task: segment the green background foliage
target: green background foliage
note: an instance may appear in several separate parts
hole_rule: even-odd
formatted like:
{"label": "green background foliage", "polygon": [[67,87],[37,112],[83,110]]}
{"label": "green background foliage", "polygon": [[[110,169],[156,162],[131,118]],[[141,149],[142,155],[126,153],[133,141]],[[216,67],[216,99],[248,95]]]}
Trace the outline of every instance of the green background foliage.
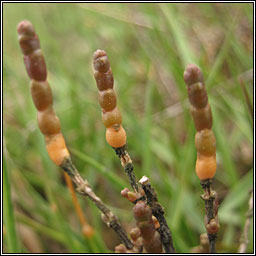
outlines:
{"label": "green background foliage", "polygon": [[[36,111],[30,95],[29,84],[18,43],[16,27],[21,20],[26,19],[33,23],[39,37],[48,68],[48,80],[53,92],[55,110],[61,121],[62,129],[74,162],[84,178],[88,179],[96,192],[121,220],[128,232],[135,224],[132,214],[132,205],[120,196],[120,190],[129,185],[118,159],[105,140],[105,129],[102,123],[97,90],[92,71],[92,54],[97,49],[103,49],[108,53],[115,80],[115,87],[118,97],[118,104],[123,116],[123,125],[128,135],[128,148],[134,163],[136,176],[148,175],[158,194],[160,202],[165,208],[167,221],[171,228],[177,251],[185,253],[199,244],[199,235],[204,232],[204,205],[200,197],[202,190],[194,170],[196,155],[194,143],[195,129],[190,114],[183,74],[185,66],[192,62],[200,66],[204,74],[210,103],[212,107],[214,121],[213,126],[217,141],[217,171],[213,187],[218,192],[220,202],[219,215],[221,227],[218,238],[217,247],[218,252],[236,252],[248,209],[249,190],[253,182],[253,125],[239,81],[244,83],[252,101],[253,85],[253,5],[246,3],[191,3],[183,4],[169,3],[105,4],[3,3],[3,108],[4,148],[4,252],[42,252],[47,253],[84,252],[110,252],[118,242],[115,234],[102,223],[99,212],[92,203],[78,196],[89,223],[96,229],[94,238],[86,239],[82,236],[78,219],[74,210],[71,197],[63,179],[63,173],[50,160],[45,149],[44,139],[37,126]],[[248,252],[253,250],[251,228]]]}

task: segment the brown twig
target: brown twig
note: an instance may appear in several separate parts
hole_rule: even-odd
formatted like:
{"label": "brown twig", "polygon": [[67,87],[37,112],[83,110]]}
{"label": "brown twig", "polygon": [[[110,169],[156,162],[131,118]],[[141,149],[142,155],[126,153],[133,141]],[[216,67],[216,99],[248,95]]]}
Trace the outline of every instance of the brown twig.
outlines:
{"label": "brown twig", "polygon": [[78,193],[82,194],[80,195],[88,196],[90,200],[91,200],[104,215],[106,224],[116,232],[121,241],[127,248],[128,249],[132,249],[133,245],[129,238],[128,238],[126,233],[122,227],[118,219],[113,213],[102,201],[93,191],[89,184],[87,180],[83,180],[76,168],[73,164],[70,158],[66,158],[60,166],[70,177],[75,184],[76,184]]}
{"label": "brown twig", "polygon": [[124,146],[119,148],[113,148],[115,151],[121,162],[121,164],[124,169],[124,170],[129,178],[129,181],[131,186],[136,193],[139,193],[139,186],[134,173],[134,166],[127,150],[127,145]]}
{"label": "brown twig", "polygon": [[242,235],[240,241],[241,242],[237,252],[240,253],[246,253],[246,250],[249,242],[248,235],[250,228],[251,221],[253,214],[253,191],[250,191],[250,195],[249,202],[248,201],[249,207],[246,215],[246,219]]}
{"label": "brown twig", "polygon": [[148,178],[144,175],[140,181],[139,181],[142,186],[142,188],[144,191],[147,199],[147,203],[148,203],[152,210],[152,214],[156,217],[160,225],[159,230],[160,236],[166,253],[175,253],[175,250],[173,245],[172,236],[171,232],[167,224],[166,220],[164,216],[164,210],[163,208],[158,201],[157,195],[153,188],[152,188]]}
{"label": "brown twig", "polygon": [[209,241],[209,252],[212,253],[216,253],[216,248],[217,233],[219,229],[218,217],[217,216],[218,208],[218,204],[217,193],[211,189],[212,179],[208,179],[204,180],[200,180],[202,181],[200,183],[204,191],[204,194],[200,196],[205,202],[205,210],[206,214],[205,223],[206,228]]}

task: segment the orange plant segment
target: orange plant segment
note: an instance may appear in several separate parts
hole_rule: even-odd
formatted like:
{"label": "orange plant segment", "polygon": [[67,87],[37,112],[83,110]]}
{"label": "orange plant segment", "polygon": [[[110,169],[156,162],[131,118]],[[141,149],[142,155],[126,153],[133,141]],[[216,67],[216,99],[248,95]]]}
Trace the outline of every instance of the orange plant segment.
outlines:
{"label": "orange plant segment", "polygon": [[118,148],[124,146],[126,143],[126,133],[122,126],[120,125],[119,129],[117,129],[114,127],[110,127],[106,129],[106,137],[107,143],[111,146],[115,148]]}
{"label": "orange plant segment", "polygon": [[87,238],[91,238],[94,234],[94,229],[88,224],[84,215],[81,207],[77,198],[73,184],[71,179],[67,173],[65,172],[64,171],[64,175],[66,183],[70,191],[72,198],[74,206],[75,206],[76,212],[78,216],[82,227],[82,231],[83,235]]}
{"label": "orange plant segment", "polygon": [[45,138],[47,151],[51,160],[57,165],[61,165],[65,158],[71,157],[66,146],[66,144],[63,136],[62,133],[57,133],[59,134],[50,135],[46,135]]}
{"label": "orange plant segment", "polygon": [[208,179],[213,178],[216,172],[216,166],[217,168],[216,161],[216,155],[209,156],[205,156],[200,154],[198,154],[196,164],[196,173],[200,180]]}
{"label": "orange plant segment", "polygon": [[84,224],[82,228],[82,231],[83,235],[87,238],[89,238],[93,237],[93,236],[95,232],[93,228],[88,224]]}

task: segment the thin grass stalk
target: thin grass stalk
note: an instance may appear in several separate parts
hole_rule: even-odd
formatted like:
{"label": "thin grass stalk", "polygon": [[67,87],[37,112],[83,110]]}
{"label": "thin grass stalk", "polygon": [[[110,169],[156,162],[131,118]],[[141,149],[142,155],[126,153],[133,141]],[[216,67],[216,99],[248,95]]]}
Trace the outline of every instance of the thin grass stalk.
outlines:
{"label": "thin grass stalk", "polygon": [[242,89],[244,95],[248,110],[250,114],[251,120],[253,121],[254,114],[253,113],[253,107],[250,99],[248,93],[247,89],[243,80],[241,78],[240,80],[240,85]]}

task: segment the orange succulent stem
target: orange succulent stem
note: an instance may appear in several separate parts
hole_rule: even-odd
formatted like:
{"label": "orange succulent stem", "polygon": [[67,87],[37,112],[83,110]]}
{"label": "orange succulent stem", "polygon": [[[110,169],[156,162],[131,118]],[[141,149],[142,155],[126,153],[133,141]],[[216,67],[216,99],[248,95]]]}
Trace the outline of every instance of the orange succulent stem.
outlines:
{"label": "orange succulent stem", "polygon": [[122,116],[117,106],[117,99],[116,94],[114,90],[114,79],[109,60],[107,55],[105,51],[99,49],[94,52],[93,59],[94,72],[94,76],[99,92],[99,103],[101,107],[102,111],[102,121],[106,128],[106,139],[108,144],[113,147],[120,160],[122,165],[129,179],[131,186],[137,194],[139,192],[139,187],[135,175],[133,171],[134,167],[131,159],[126,149],[127,142],[126,139],[126,133],[122,126]]}
{"label": "orange succulent stem", "polygon": [[[32,24],[26,20],[19,23],[17,29],[19,37],[19,44],[24,56],[24,61],[27,72],[31,80],[31,93],[35,106],[38,111],[38,124],[41,131],[45,138],[46,148],[50,158],[56,165],[61,167],[69,176],[76,185],[79,193],[90,198],[103,214],[105,215],[108,226],[112,228],[117,234],[125,246],[129,249],[133,248],[133,244],[129,239],[116,216],[112,212],[93,191],[87,180],[83,180],[76,168],[73,164],[62,133],[61,130],[60,122],[53,109],[53,101],[51,89],[47,81],[47,70],[44,58],[40,45],[39,39]],[[113,92],[112,92],[106,96],[113,96]],[[102,103],[105,106],[106,101],[104,99]]]}
{"label": "orange succulent stem", "polygon": [[213,124],[211,109],[208,100],[207,92],[205,87],[203,74],[200,68],[194,64],[188,64],[184,73],[184,80],[187,86],[188,97],[191,104],[190,109],[194,122],[196,130],[197,130],[195,138],[195,144],[197,152],[196,173],[200,181],[200,183],[205,193],[201,197],[205,202],[205,210],[206,214],[205,219],[205,225],[209,241],[209,249],[210,253],[216,253],[215,245],[219,228],[219,223],[217,214],[218,210],[218,204],[217,193],[211,189],[212,178],[214,177],[216,170],[216,140],[212,128],[212,122]]}
{"label": "orange succulent stem", "polygon": [[94,232],[93,228],[89,225],[84,215],[81,207],[77,198],[73,184],[71,179],[66,172],[64,172],[64,176],[65,180],[70,192],[75,209],[81,225],[83,234],[87,237],[91,237],[92,236]]}

